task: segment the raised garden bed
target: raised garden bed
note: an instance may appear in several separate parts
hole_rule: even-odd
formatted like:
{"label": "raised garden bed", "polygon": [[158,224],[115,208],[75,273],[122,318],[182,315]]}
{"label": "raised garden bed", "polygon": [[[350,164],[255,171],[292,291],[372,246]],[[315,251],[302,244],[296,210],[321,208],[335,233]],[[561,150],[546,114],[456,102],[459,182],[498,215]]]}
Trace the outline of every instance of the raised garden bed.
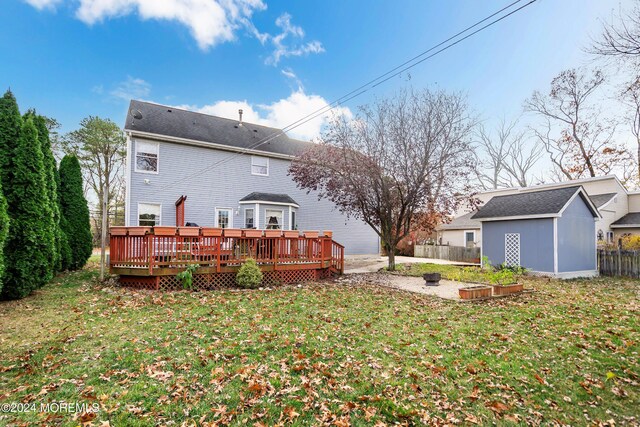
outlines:
{"label": "raised garden bed", "polygon": [[523,285],[518,283],[513,284],[505,285],[493,285],[493,296],[503,296],[521,293],[523,290]]}
{"label": "raised garden bed", "polygon": [[459,295],[461,299],[466,300],[483,299],[487,298],[491,298],[492,294],[492,287],[485,285],[476,285],[459,289]]}

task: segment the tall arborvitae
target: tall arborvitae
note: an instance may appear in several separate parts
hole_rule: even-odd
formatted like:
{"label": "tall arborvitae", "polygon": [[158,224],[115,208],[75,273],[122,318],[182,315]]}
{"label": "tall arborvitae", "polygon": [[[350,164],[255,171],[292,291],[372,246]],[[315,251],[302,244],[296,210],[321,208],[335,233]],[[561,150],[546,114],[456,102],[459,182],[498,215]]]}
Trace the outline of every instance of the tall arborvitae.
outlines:
{"label": "tall arborvitae", "polygon": [[6,193],[11,224],[9,236],[5,249],[6,263],[4,286],[2,296],[8,299],[21,298],[45,284],[51,275],[51,266],[47,254],[53,239],[48,222],[42,220],[51,214],[46,202],[48,197],[44,174],[44,163],[37,130],[32,118],[28,116],[22,123],[12,163],[12,181],[9,189],[5,189]]}
{"label": "tall arborvitae", "polygon": [[72,270],[79,269],[83,267],[91,255],[92,251],[92,238],[88,205],[83,193],[82,173],[79,161],[75,156],[70,155],[66,155],[60,163],[59,171],[60,175],[60,187],[59,191],[61,199],[61,208],[64,219],[63,224],[63,230],[66,234],[71,252],[71,262],[68,267]]}
{"label": "tall arborvitae", "polygon": [[16,100],[11,91],[7,91],[0,100],[0,181],[5,191],[5,197],[8,194],[11,183],[13,169],[12,165],[14,156],[14,151],[17,144],[22,121]]}
{"label": "tall arborvitae", "polygon": [[60,216],[59,227],[60,239],[59,243],[60,263],[60,271],[70,270],[72,262],[72,254],[68,239],[65,231],[68,227],[66,224],[66,220],[62,212],[60,191],[61,187],[59,170],[56,167],[55,172],[55,176],[57,192],[57,205]]}
{"label": "tall arborvitae", "polygon": [[43,201],[48,212],[47,216],[43,218],[51,232],[45,237],[50,237],[51,241],[47,242],[47,257],[50,263],[50,275],[47,280],[51,279],[55,271],[60,271],[60,265],[59,242],[60,238],[59,227],[59,213],[57,201],[57,186],[55,177],[56,163],[51,149],[51,145],[45,117],[36,114],[34,110],[30,110],[26,113],[25,118],[30,117],[32,118],[37,129],[40,146],[43,156],[44,174],[47,191],[47,199]]}
{"label": "tall arborvitae", "polygon": [[7,206],[5,198],[0,183],[0,294],[3,286],[3,281],[5,266],[4,248],[7,236],[8,236],[10,220],[7,211]]}

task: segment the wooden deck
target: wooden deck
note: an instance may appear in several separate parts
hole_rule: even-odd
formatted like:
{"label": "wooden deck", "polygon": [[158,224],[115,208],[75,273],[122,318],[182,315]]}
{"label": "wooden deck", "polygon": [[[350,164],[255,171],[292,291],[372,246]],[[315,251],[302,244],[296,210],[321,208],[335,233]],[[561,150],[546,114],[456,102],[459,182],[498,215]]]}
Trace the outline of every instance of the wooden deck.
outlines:
{"label": "wooden deck", "polygon": [[331,232],[306,231],[301,234],[297,231],[224,229],[200,227],[112,227],[110,231],[110,272],[119,275],[122,284],[141,288],[160,289],[180,288],[180,284],[175,275],[194,263],[198,268],[193,283],[199,288],[224,288],[235,287],[235,273],[247,258],[255,259],[263,272],[265,284],[296,282],[317,279],[344,273],[344,247],[333,240]]}

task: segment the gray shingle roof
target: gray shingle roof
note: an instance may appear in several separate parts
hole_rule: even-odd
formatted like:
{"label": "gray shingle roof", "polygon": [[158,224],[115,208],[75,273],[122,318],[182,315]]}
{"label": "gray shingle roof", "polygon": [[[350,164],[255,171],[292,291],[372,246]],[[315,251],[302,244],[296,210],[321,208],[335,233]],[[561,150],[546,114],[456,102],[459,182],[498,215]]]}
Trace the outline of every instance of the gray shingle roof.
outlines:
{"label": "gray shingle roof", "polygon": [[444,223],[435,228],[438,230],[449,230],[472,229],[478,229],[482,227],[480,221],[474,220],[470,218],[475,214],[475,211],[455,218],[450,222],[445,224]]}
{"label": "gray shingle roof", "polygon": [[[581,189],[581,185],[569,187],[537,191],[529,191],[508,195],[492,197],[471,219],[479,219],[509,217],[520,216],[542,216],[547,215],[551,216],[560,212],[576,192]],[[597,216],[597,212],[593,212],[594,216]],[[587,204],[591,210],[591,206],[588,202]]]}
{"label": "gray shingle roof", "polygon": [[636,226],[640,227],[640,212],[631,212],[612,223],[610,227],[614,228],[617,226]]}
{"label": "gray shingle roof", "polygon": [[242,201],[256,201],[269,202],[284,203],[298,205],[289,195],[285,194],[264,193],[260,192],[252,192],[246,196],[239,200]]}
{"label": "gray shingle roof", "polygon": [[279,129],[244,122],[242,126],[238,126],[238,120],[233,120],[137,100],[131,100],[125,124],[125,129],[131,131],[137,131],[224,145],[240,149],[250,148],[275,133],[280,133],[277,137],[252,149],[269,153],[294,156],[299,154],[307,148],[311,143],[290,138]]}
{"label": "gray shingle roof", "polygon": [[604,194],[590,195],[589,197],[592,202],[598,209],[608,202],[614,197],[618,194],[616,193],[606,193]]}

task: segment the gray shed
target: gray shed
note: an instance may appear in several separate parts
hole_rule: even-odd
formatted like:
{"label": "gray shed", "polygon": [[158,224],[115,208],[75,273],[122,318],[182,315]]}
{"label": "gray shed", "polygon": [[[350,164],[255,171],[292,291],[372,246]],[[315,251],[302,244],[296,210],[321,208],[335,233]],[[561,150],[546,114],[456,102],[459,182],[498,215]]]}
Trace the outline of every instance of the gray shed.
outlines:
{"label": "gray shed", "polygon": [[482,254],[494,265],[504,264],[521,266],[533,272],[563,278],[597,276],[596,239],[595,220],[601,217],[599,212],[584,190],[580,185],[570,187],[537,191],[523,191],[516,194],[497,196],[489,200],[472,218],[482,223]]}

